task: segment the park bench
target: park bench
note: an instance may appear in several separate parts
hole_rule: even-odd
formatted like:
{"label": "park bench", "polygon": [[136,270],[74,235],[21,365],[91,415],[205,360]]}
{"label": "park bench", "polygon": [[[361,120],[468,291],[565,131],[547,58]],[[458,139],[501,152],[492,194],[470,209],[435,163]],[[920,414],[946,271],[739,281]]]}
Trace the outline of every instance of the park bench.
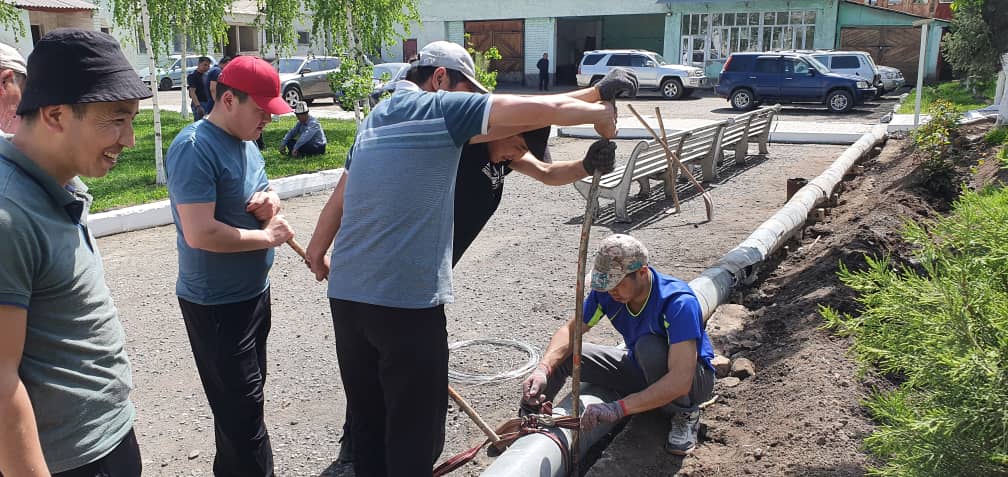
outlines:
{"label": "park bench", "polygon": [[774,117],[781,110],[781,105],[760,108],[731,118],[722,133],[721,145],[718,153],[717,164],[723,162],[725,150],[733,150],[735,162],[740,163],[744,161],[748,153],[748,146],[753,141],[758,144],[760,154],[768,154],[768,148],[769,134]]}
{"label": "park bench", "polygon": [[[617,221],[630,222],[626,207],[631,186],[636,181],[640,190],[638,197],[645,198],[650,195],[651,180],[662,181],[666,197],[671,197],[675,186],[679,171],[669,174],[664,149],[657,141],[640,141],[631,154],[626,164],[618,167],[613,171],[600,177],[599,186],[599,197],[614,200]],[[704,180],[713,180],[716,176],[716,169],[715,165],[720,149],[721,134],[728,121],[723,121],[685,131],[678,131],[668,135],[667,139],[670,149],[677,154],[681,162],[689,167],[699,163],[703,172]],[[591,184],[591,178],[585,178],[574,183],[575,187],[583,197],[588,198]]]}

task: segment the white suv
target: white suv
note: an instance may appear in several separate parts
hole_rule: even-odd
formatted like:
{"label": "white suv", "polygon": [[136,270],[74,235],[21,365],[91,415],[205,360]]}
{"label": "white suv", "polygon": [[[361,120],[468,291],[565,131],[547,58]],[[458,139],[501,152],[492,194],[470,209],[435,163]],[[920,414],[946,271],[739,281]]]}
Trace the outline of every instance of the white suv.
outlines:
{"label": "white suv", "polygon": [[636,74],[640,89],[656,89],[666,98],[675,99],[689,96],[697,88],[710,86],[709,80],[700,68],[669,63],[657,53],[645,50],[596,50],[585,52],[578,69],[577,84],[582,87],[593,85],[607,74],[612,67],[622,67],[630,69]]}
{"label": "white suv", "polygon": [[809,54],[828,67],[831,72],[852,76],[856,76],[868,81],[879,91],[883,91],[880,71],[869,54],[861,51],[816,51]]}

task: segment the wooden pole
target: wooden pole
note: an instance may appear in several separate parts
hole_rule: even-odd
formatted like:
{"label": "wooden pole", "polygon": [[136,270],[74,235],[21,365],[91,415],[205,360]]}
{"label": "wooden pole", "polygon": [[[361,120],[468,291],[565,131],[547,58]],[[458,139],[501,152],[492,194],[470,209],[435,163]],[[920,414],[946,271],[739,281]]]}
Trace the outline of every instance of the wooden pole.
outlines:
{"label": "wooden pole", "polygon": [[[575,324],[572,331],[573,335],[572,340],[573,345],[572,354],[572,389],[571,416],[580,417],[580,396],[583,306],[585,290],[585,282],[587,251],[591,229],[594,219],[601,173],[597,169],[593,176],[583,221],[580,239],[576,285]],[[572,455],[570,475],[578,476],[579,463],[580,428],[573,429],[570,451]]]}
{"label": "wooden pole", "polygon": [[[675,209],[677,214],[681,212],[678,194],[676,187],[677,168],[673,162],[673,157],[667,153],[668,149],[666,146],[666,154],[665,154],[667,165],[667,177],[672,191]],[[655,106],[655,112],[662,135],[662,141],[667,147],[667,136],[660,111],[660,107]]]}
{"label": "wooden pole", "polygon": [[449,395],[480,429],[488,437],[492,443],[496,444],[500,441],[500,437],[496,433],[478,414],[464,398],[460,395],[449,385],[448,390]]}

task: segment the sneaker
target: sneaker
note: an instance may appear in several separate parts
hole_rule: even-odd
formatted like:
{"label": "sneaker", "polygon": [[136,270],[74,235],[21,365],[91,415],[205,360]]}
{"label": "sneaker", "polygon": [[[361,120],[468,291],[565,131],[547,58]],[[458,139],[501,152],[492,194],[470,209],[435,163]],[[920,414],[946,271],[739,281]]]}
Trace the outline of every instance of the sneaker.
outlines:
{"label": "sneaker", "polygon": [[686,455],[691,453],[696,446],[699,427],[700,412],[699,410],[691,412],[683,412],[675,413],[671,419],[671,427],[667,437],[665,448],[667,452],[676,455]]}

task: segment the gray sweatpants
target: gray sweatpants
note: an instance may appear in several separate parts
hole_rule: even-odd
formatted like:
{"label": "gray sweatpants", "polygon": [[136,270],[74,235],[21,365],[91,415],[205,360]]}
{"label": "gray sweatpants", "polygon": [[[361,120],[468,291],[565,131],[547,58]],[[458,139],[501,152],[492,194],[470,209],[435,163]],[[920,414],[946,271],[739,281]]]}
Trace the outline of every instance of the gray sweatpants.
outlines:
{"label": "gray sweatpants", "polygon": [[[653,335],[640,337],[635,346],[634,352],[637,363],[631,359],[627,350],[623,348],[598,345],[587,342],[583,342],[581,377],[582,382],[595,384],[615,391],[622,397],[641,391],[664,376],[668,373],[668,342],[664,337]],[[663,406],[662,410],[670,414],[676,412],[690,412],[696,410],[701,403],[711,400],[715,378],[714,372],[698,359],[690,392]],[[572,372],[572,361],[568,359],[552,373],[544,394],[552,402]]]}

